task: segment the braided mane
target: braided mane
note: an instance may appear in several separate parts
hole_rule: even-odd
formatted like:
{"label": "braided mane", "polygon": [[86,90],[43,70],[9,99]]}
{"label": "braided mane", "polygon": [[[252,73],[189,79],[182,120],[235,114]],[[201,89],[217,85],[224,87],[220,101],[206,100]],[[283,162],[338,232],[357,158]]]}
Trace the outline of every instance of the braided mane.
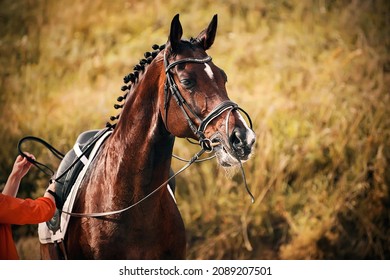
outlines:
{"label": "braided mane", "polygon": [[[140,73],[144,72],[145,68],[151,63],[161,50],[165,49],[165,44],[161,45],[154,44],[152,47],[153,51],[149,52],[149,51],[144,53],[144,58],[139,61],[139,63],[134,66],[133,71],[126,75],[123,79],[125,85],[122,86],[121,89],[125,94],[118,97],[117,100],[119,102],[124,102],[121,104],[114,104],[114,109],[119,109],[123,108],[126,98],[130,92],[132,85],[136,84],[138,81]],[[116,116],[111,116],[109,121],[115,121],[119,119],[120,113]],[[109,122],[107,122],[106,127],[116,128],[116,123],[112,124]]]}
{"label": "braided mane", "polygon": [[[165,44],[161,45],[154,44],[152,47],[153,50],[150,53],[149,51],[144,53],[144,58],[141,59],[138,64],[134,65],[133,72],[131,72],[125,76],[124,76],[123,80],[125,84],[120,88],[125,94],[118,97],[117,100],[119,102],[123,102],[122,104],[114,104],[114,109],[122,109],[124,106],[124,102],[129,93],[133,85],[137,83],[139,78],[140,73],[144,72],[145,68],[152,62],[159,52],[165,49]],[[199,46],[199,40],[192,37],[188,40],[182,40],[182,42],[186,44],[187,47],[194,49]],[[119,119],[120,114],[110,117],[110,121],[114,122]],[[112,124],[109,122],[107,122],[106,127],[116,128],[116,123]]]}

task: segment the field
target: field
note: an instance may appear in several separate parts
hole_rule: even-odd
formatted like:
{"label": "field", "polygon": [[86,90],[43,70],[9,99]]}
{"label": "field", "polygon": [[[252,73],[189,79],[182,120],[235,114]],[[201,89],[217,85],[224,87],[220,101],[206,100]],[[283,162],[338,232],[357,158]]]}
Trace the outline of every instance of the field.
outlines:
{"label": "field", "polygon": [[[167,0],[129,1],[0,0],[0,187],[6,180],[17,153],[16,145],[21,137],[32,135],[43,138],[64,152],[71,148],[78,134],[86,130],[104,127],[110,116],[116,113],[113,104],[121,93],[122,79],[153,45],[166,43],[172,17],[179,12],[185,37],[196,36],[209,22],[215,13],[219,15],[219,25],[215,42],[209,53],[215,63],[227,72],[229,97],[251,114],[257,138],[255,156],[244,165],[248,184],[256,199],[253,205],[246,193],[240,174],[228,174],[213,161],[195,165],[177,178],[177,201],[187,229],[188,259],[390,259],[390,52],[390,1],[337,0],[295,1],[247,0],[181,1]],[[14,226],[14,236],[22,259],[39,259],[39,244],[35,226]],[[18,197],[37,197],[43,194],[49,178],[34,168],[23,181]],[[24,148],[55,168],[59,162],[38,145]],[[197,150],[183,139],[177,139],[174,154],[188,158]],[[183,164],[173,159],[173,169],[178,170]]]}

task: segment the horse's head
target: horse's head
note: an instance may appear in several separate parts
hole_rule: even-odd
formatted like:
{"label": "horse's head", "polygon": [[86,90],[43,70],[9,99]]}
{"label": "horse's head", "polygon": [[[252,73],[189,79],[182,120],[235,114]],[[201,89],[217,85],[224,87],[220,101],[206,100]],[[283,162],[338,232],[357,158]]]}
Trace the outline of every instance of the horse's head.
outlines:
{"label": "horse's head", "polygon": [[[178,14],[172,20],[169,38],[163,53],[166,76],[165,87],[164,108],[160,109],[163,114],[165,125],[168,131],[176,136],[193,138],[197,139],[205,150],[214,150],[221,165],[226,167],[235,166],[241,161],[247,160],[252,152],[255,141],[255,136],[249,116],[236,104],[229,99],[225,85],[227,81],[227,77],[224,71],[214,64],[206,52],[212,45],[215,38],[217,26],[217,15],[214,16],[208,27],[195,38],[188,40],[181,40],[183,31]],[[249,125],[243,117],[242,113],[248,117]]]}

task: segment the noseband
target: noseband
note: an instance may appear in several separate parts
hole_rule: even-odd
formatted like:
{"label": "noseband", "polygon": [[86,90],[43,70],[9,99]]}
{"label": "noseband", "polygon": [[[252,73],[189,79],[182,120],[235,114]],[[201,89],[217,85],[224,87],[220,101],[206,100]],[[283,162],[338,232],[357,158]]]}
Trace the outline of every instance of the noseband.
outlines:
{"label": "noseband", "polygon": [[[213,59],[209,56],[200,59],[196,58],[186,58],[172,62],[170,65],[164,52],[164,63],[166,76],[165,91],[165,101],[164,105],[165,113],[165,118],[167,118],[167,110],[169,99],[169,91],[171,93],[184,115],[184,116],[187,121],[189,126],[195,135],[198,137],[200,146],[206,151],[211,152],[213,149],[213,144],[210,139],[205,137],[204,133],[206,129],[210,122],[219,116],[227,110],[233,111],[234,110],[239,110],[243,112],[247,117],[250,123],[250,127],[252,128],[252,122],[247,112],[242,109],[235,103],[229,100],[223,101],[218,105],[202,120],[194,111],[188,104],[180,92],[175,82],[172,74],[170,71],[171,69],[180,64],[187,63],[197,63],[201,64],[210,62]],[[184,107],[197,119],[198,119],[200,123],[199,127],[197,127],[189,115]]]}

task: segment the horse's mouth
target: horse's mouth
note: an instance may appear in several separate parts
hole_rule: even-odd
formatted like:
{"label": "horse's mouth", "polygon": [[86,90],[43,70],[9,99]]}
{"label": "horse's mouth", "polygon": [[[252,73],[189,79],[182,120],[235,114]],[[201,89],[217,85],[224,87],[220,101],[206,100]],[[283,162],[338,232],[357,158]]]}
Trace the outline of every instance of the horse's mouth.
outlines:
{"label": "horse's mouth", "polygon": [[217,157],[217,159],[220,165],[224,167],[231,167],[235,166],[239,164],[239,161],[234,157],[230,154],[224,146],[220,145],[220,146],[215,147],[215,153]]}
{"label": "horse's mouth", "polygon": [[239,151],[235,151],[230,147],[231,146],[220,139],[215,139],[211,141],[213,142],[211,143],[216,143],[214,146],[214,151],[218,161],[220,165],[227,168],[236,166],[240,164],[240,162],[244,162],[248,160],[250,156],[249,154],[245,154]]}

